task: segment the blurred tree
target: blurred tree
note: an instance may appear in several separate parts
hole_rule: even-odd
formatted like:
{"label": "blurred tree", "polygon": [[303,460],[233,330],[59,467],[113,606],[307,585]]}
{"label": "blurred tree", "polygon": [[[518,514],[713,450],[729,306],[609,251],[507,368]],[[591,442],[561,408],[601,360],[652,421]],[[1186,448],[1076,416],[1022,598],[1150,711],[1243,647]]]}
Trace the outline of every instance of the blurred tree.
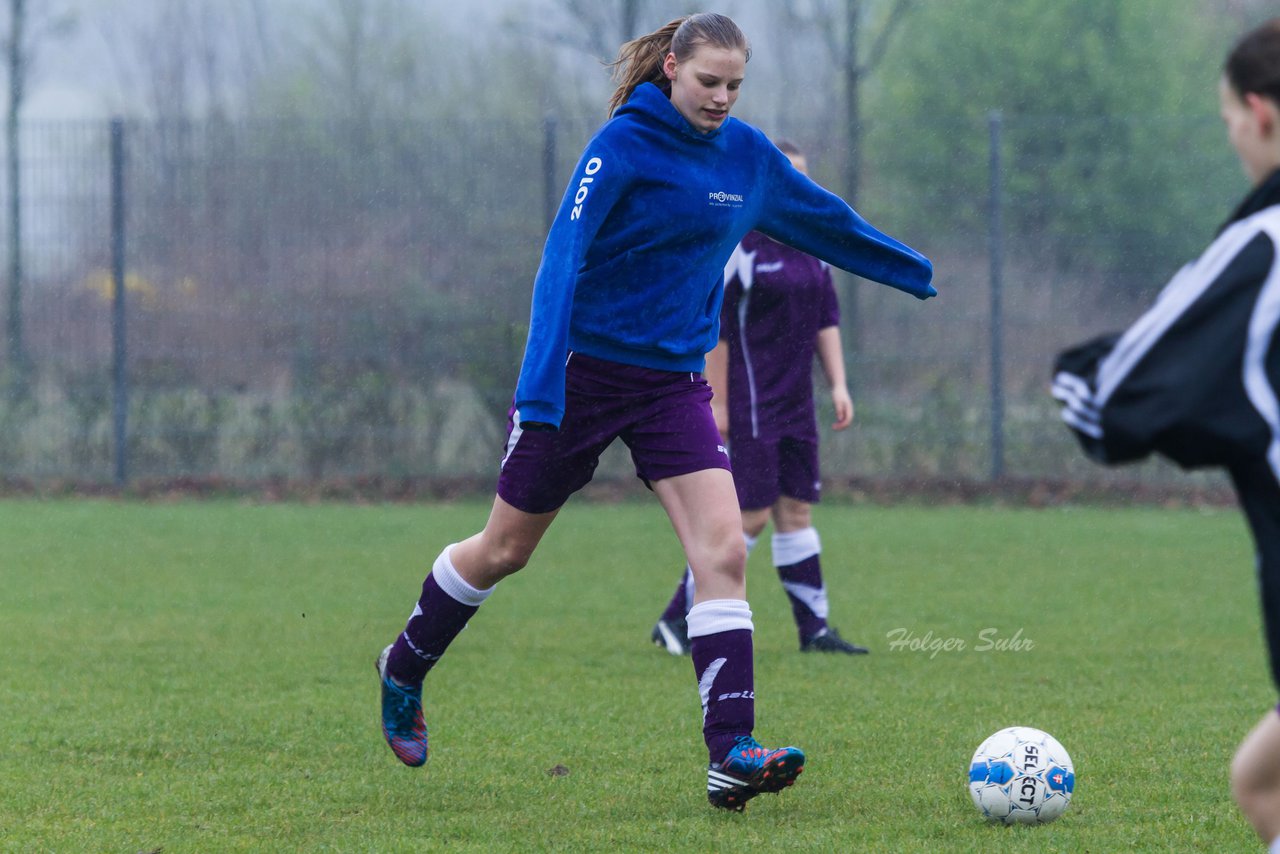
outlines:
{"label": "blurred tree", "polygon": [[175,281],[200,271],[199,257],[209,257],[215,234],[207,217],[226,215],[224,201],[232,192],[217,176],[217,167],[197,168],[211,157],[226,156],[225,150],[206,151],[206,127],[215,126],[223,142],[231,136],[225,125],[250,108],[252,88],[272,71],[273,50],[280,38],[264,0],[170,0],[161,4],[141,4],[96,19],[98,32],[106,47],[111,70],[128,101],[112,106],[143,121],[129,126],[126,145],[132,156],[127,189],[147,202],[133,205],[129,223],[132,252],[154,266],[151,275],[165,270],[165,277]]}
{"label": "blurred tree", "polygon": [[[320,2],[296,3],[295,19],[283,73],[292,88],[290,93],[295,107],[347,123],[352,133],[367,134],[371,121],[393,115],[402,117],[421,114],[418,108],[424,89],[430,82],[426,69],[437,53],[429,48],[435,36],[421,4],[410,0],[324,0]],[[273,99],[274,106],[290,108]]]}
{"label": "blurred tree", "polygon": [[550,43],[582,51],[603,62],[613,60],[620,45],[644,32],[649,32],[667,21],[656,22],[649,20],[648,9],[653,4],[652,0],[554,0],[551,4],[561,14],[550,16],[532,16],[526,21],[535,36]]}
{"label": "blurred tree", "polygon": [[5,117],[8,226],[7,238],[9,259],[8,272],[6,341],[8,394],[17,397],[25,396],[27,390],[29,366],[23,338],[22,292],[23,288],[22,202],[20,159],[20,132],[21,112],[26,95],[28,79],[32,73],[41,44],[47,39],[65,36],[73,30],[76,20],[73,14],[56,3],[38,3],[35,15],[30,14],[25,0],[10,0],[8,27],[3,37],[8,77],[8,103]]}
{"label": "blurred tree", "polygon": [[[815,40],[824,46],[830,65],[837,69],[844,108],[842,142],[844,157],[844,178],[840,189],[844,198],[856,207],[860,192],[863,150],[863,90],[867,79],[883,59],[891,39],[909,12],[913,0],[780,0],[772,6],[780,20],[780,31],[788,35],[790,41],[808,44]],[[816,73],[811,55],[805,69],[806,74]]]}
{"label": "blurred tree", "polygon": [[156,119],[172,127],[201,117],[226,119],[250,108],[249,94],[272,69],[272,58],[280,39],[279,15],[273,15],[265,0],[169,0],[165,3],[96,19],[101,38],[107,46],[111,68],[123,92],[134,93],[137,100],[116,107]]}
{"label": "blurred tree", "polygon": [[1214,16],[1224,16],[1230,19],[1236,33],[1242,33],[1248,29],[1277,14],[1275,0],[1201,0],[1204,12]]}
{"label": "blurred tree", "polygon": [[20,146],[19,131],[20,113],[25,93],[25,79],[27,60],[24,49],[25,45],[26,9],[24,0],[10,0],[10,26],[7,43],[9,82],[9,97],[6,121],[9,232],[8,237],[9,265],[8,278],[7,350],[9,372],[13,383],[12,392],[25,385],[26,359],[23,336],[21,291],[22,287],[22,251]]}
{"label": "blurred tree", "polygon": [[[655,30],[669,21],[689,11],[687,4],[678,0],[537,0],[526,4],[513,5],[506,16],[504,30],[517,41],[551,60],[550,74],[544,78],[540,100],[545,112],[576,124],[585,116],[603,120],[610,76],[600,72],[603,65],[615,59],[622,44],[638,36]],[[588,127],[593,130],[599,121],[589,121]]]}
{"label": "blurred tree", "polygon": [[282,43],[275,74],[253,92],[253,115],[273,120],[251,126],[246,151],[263,171],[257,214],[270,245],[295,241],[273,269],[298,271],[272,284],[302,308],[291,333],[309,357],[295,365],[294,380],[303,385],[322,368],[339,373],[371,362],[428,387],[446,377],[469,376],[506,411],[519,352],[512,353],[512,324],[525,313],[542,237],[539,167],[543,145],[543,92],[557,88],[549,50],[532,50],[528,39],[515,39],[483,10],[443,9],[411,0],[324,0],[297,5],[292,31]]}
{"label": "blurred tree", "polygon": [[[894,35],[900,28],[912,6],[911,0],[780,0],[771,6],[778,21],[777,32],[788,34],[779,42],[807,45],[817,42],[825,48],[827,68],[834,70],[836,78],[820,90],[826,103],[834,102],[833,92],[839,92],[843,102],[843,123],[833,135],[843,166],[842,180],[836,190],[855,208],[859,207],[863,180],[864,136],[863,98],[867,80],[883,59]],[[841,298],[847,370],[851,385],[856,387],[862,337],[859,291],[855,283],[842,276],[846,283]],[[804,84],[785,86],[782,95],[790,98],[809,85],[810,78],[823,76],[823,65],[809,53],[801,64]]]}
{"label": "blurred tree", "polygon": [[[1007,217],[1011,251],[1068,269],[1091,269],[1120,276],[1133,272],[1154,284],[1164,279],[1137,259],[1183,257],[1204,239],[1241,186],[1219,137],[1214,86],[1225,42],[1220,26],[1202,12],[1200,0],[1137,0],[1100,4],[1083,15],[1075,5],[1028,0],[955,0],[921,5],[912,25],[912,37],[891,50],[875,96],[880,121],[872,132],[879,158],[878,197],[902,207],[894,221],[910,221],[913,230],[984,235],[988,178],[987,111],[999,108],[1005,117]],[[1223,206],[1206,211],[1201,188],[1214,185],[1209,176],[1221,179]]]}

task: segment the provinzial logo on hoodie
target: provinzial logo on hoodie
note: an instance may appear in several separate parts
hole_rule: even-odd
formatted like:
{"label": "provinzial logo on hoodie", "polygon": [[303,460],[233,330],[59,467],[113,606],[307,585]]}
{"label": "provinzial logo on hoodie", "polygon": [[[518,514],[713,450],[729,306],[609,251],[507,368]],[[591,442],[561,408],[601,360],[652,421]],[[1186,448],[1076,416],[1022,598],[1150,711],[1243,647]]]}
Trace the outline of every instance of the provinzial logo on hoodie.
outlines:
{"label": "provinzial logo on hoodie", "polygon": [[708,197],[708,204],[712,206],[723,207],[731,207],[735,208],[743,206],[745,200],[744,195],[729,193],[722,190],[718,191],[709,192]]}

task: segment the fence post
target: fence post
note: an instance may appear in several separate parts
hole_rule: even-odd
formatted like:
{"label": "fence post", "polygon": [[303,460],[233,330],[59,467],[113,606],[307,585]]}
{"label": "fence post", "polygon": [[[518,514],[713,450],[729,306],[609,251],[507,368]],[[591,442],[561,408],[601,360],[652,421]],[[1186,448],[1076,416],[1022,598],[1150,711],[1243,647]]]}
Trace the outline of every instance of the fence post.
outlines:
{"label": "fence post", "polygon": [[110,122],[111,244],[113,289],[112,312],[113,368],[114,480],[117,488],[123,488],[128,480],[127,415],[128,395],[126,361],[125,213],[124,184],[125,136],[123,119],[113,118]]}
{"label": "fence post", "polygon": [[1002,311],[1003,245],[1002,217],[1003,209],[1001,146],[1002,142],[1003,119],[1001,111],[993,110],[988,115],[990,159],[989,191],[990,343],[990,390],[991,448],[990,477],[994,481],[1004,476],[1004,417],[1005,413],[1003,379],[1003,315]]}
{"label": "fence post", "polygon": [[543,174],[544,178],[544,222],[546,229],[550,229],[558,208],[559,188],[556,181],[556,166],[557,122],[554,114],[548,113],[544,118]]}

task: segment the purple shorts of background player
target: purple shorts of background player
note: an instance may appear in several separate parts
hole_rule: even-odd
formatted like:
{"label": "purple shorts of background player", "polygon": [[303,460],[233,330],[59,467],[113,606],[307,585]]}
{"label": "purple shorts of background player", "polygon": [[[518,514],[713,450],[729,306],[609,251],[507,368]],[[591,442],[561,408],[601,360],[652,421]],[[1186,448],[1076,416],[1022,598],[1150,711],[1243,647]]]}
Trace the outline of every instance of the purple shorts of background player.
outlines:
{"label": "purple shorts of background player", "polygon": [[571,352],[566,369],[565,413],[559,431],[525,431],[520,428],[518,411],[509,412],[508,437],[497,492],[511,506],[528,513],[545,513],[558,509],[575,492],[590,482],[602,452],[618,437],[629,447],[638,477],[647,483],[711,468],[732,469],[710,408],[711,389],[700,374],[656,370],[607,361]]}
{"label": "purple shorts of background player", "polygon": [[740,505],[745,511],[772,507],[781,495],[812,504],[820,500],[819,445],[816,435],[809,437],[754,438],[747,436],[731,437],[731,450],[735,473],[735,485]]}

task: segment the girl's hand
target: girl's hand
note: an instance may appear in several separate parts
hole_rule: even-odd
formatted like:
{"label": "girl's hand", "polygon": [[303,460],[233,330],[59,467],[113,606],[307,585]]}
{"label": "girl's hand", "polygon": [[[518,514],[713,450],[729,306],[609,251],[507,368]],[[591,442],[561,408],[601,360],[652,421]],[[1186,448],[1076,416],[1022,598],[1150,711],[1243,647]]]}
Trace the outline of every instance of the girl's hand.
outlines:
{"label": "girl's hand", "polygon": [[845,429],[852,423],[854,416],[854,406],[846,386],[841,386],[832,389],[832,400],[834,407],[836,419],[831,428],[837,431]]}

